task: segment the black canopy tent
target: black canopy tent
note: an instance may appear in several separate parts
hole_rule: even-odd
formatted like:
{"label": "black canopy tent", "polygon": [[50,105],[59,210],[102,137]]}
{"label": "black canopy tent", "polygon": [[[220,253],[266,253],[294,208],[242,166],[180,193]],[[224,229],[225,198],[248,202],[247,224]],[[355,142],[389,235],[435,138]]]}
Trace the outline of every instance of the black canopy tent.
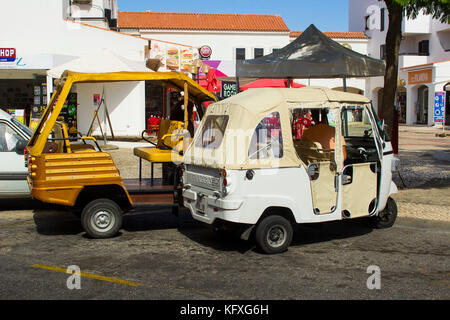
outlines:
{"label": "black canopy tent", "polygon": [[380,76],[384,76],[385,70],[385,64],[383,60],[376,59],[356,52],[341,45],[328,37],[320,31],[314,25],[310,25],[299,37],[286,46],[270,54],[255,59],[245,60],[238,60],[236,63],[236,74],[237,82],[239,82],[239,78],[251,77],[264,78],[304,79],[309,78],[343,78],[344,84],[344,90],[346,90],[346,78]]}

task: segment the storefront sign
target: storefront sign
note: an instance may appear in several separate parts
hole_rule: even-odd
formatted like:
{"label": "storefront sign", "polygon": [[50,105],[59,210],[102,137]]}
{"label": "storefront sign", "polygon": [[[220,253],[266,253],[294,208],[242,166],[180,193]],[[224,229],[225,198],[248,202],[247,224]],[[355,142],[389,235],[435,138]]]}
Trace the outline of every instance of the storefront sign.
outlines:
{"label": "storefront sign", "polygon": [[416,84],[431,83],[432,81],[432,69],[430,68],[431,69],[426,69],[415,71],[408,72],[408,84],[411,85]]}
{"label": "storefront sign", "polygon": [[212,54],[212,50],[210,46],[205,45],[201,47],[200,46],[199,51],[200,57],[203,59],[208,59],[210,58]]}
{"label": "storefront sign", "polygon": [[236,82],[222,81],[222,97],[225,98],[231,97],[233,95],[237,94],[237,87]]}
{"label": "storefront sign", "polygon": [[16,59],[16,49],[12,48],[0,48],[0,62],[14,62]]}
{"label": "storefront sign", "polygon": [[187,73],[194,60],[198,58],[198,54],[196,48],[161,42],[153,40],[151,44],[150,57],[152,59],[159,59],[161,63],[159,71],[179,71]]}
{"label": "storefront sign", "polygon": [[444,123],[445,119],[445,96],[446,92],[435,92],[434,109],[434,123]]}

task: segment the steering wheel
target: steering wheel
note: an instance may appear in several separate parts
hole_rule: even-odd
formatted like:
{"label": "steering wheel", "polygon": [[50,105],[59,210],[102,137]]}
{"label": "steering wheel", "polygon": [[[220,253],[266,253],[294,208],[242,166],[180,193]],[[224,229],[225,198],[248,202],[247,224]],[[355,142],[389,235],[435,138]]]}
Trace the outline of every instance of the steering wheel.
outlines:
{"label": "steering wheel", "polygon": [[360,157],[366,161],[368,160],[368,153],[366,149],[362,147],[361,147],[357,148],[357,149],[359,153]]}

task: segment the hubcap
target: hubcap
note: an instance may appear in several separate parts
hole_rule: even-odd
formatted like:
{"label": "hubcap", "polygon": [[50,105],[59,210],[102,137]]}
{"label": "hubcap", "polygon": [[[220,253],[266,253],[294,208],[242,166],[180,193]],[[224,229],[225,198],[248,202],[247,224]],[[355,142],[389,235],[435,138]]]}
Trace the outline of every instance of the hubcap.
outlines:
{"label": "hubcap", "polygon": [[279,225],[276,225],[271,227],[268,231],[267,236],[267,240],[268,244],[272,247],[279,247],[283,245],[285,243],[286,239],[286,234],[287,234],[286,230],[283,226]]}
{"label": "hubcap", "polygon": [[113,215],[110,212],[106,211],[100,211],[96,213],[95,213],[92,218],[93,226],[97,231],[103,232],[107,231],[112,228],[113,225],[115,220]]}

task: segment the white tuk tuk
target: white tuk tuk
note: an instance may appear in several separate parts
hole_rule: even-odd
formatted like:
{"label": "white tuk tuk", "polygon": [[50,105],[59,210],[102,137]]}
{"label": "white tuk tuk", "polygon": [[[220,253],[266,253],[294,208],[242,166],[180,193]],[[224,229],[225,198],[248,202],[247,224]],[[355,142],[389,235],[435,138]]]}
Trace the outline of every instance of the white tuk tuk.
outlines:
{"label": "white tuk tuk", "polygon": [[376,228],[392,227],[397,215],[397,207],[390,195],[398,191],[392,180],[392,172],[398,169],[399,159],[394,157],[392,147],[380,121],[369,100],[361,95],[335,91],[320,87],[299,88],[270,88],[252,89],[211,105],[208,109],[183,159],[183,203],[191,212],[194,219],[214,226],[219,229],[227,227],[245,227],[241,237],[247,239],[253,234],[258,248],[267,253],[278,253],[287,250],[293,235],[293,225],[301,223],[315,223],[336,220],[368,217]]}

